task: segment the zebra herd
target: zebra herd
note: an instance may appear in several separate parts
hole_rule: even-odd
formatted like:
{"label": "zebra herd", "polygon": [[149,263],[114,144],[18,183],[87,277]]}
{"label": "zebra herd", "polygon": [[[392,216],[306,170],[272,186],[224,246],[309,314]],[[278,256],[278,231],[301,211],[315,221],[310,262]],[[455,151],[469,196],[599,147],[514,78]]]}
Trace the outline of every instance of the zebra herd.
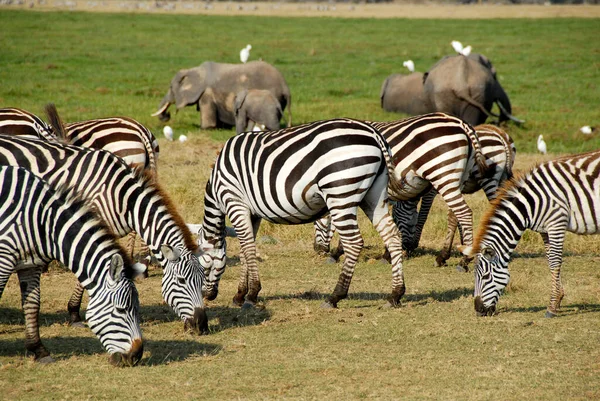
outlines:
{"label": "zebra herd", "polygon": [[[397,306],[405,291],[403,264],[405,253],[416,248],[433,199],[439,193],[448,207],[448,234],[435,263],[442,266],[449,257],[456,228],[460,228],[464,258],[460,265],[465,271],[470,260],[475,260],[475,310],[482,315],[493,314],[500,294],[508,282],[508,260],[526,228],[542,233],[553,280],[547,316],[556,315],[563,295],[560,272],[565,231],[588,235],[600,231],[600,151],[544,163],[515,178],[512,169],[517,151],[511,138],[499,127],[484,125],[474,127],[446,113],[434,113],[391,122],[371,122],[344,118],[314,122],[270,132],[247,132],[228,139],[217,158],[205,188],[203,220],[196,241],[174,206],[157,182],[158,144],[152,133],[136,121],[124,118],[103,119],[63,125],[54,107],[47,108],[50,125],[29,112],[13,108],[0,110],[0,249],[5,257],[0,263],[0,297],[11,273],[18,272],[26,321],[26,346],[40,362],[52,360],[38,335],[40,269],[52,259],[60,260],[76,274],[80,283],[68,303],[71,322],[77,324],[84,287],[91,296],[86,319],[116,364],[134,365],[142,358],[143,346],[139,322],[139,301],[132,280],[138,268],[115,243],[115,238],[138,232],[163,270],[162,295],[184,323],[184,327],[199,333],[209,332],[204,299],[213,300],[218,294],[219,281],[226,267],[226,218],[230,219],[241,245],[242,265],[234,303],[246,309],[256,304],[261,287],[254,240],[262,219],[278,224],[301,224],[315,222],[315,249],[328,253],[333,232],[338,231],[344,261],[337,284],[322,306],[332,308],[346,298],[363,241],[357,223],[358,208],[362,209],[382,238],[392,267],[392,287],[386,306]],[[472,213],[462,195],[482,189],[492,203],[477,236],[473,235]]]}

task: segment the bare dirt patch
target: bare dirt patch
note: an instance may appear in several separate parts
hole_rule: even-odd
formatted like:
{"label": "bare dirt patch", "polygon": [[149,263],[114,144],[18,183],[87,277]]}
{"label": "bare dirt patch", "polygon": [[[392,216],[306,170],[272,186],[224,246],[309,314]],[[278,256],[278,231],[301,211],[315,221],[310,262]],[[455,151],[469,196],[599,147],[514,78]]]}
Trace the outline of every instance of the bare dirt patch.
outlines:
{"label": "bare dirt patch", "polygon": [[511,18],[600,18],[600,6],[594,5],[528,5],[482,4],[460,5],[431,3],[427,4],[389,3],[382,4],[318,3],[243,2],[153,1],[139,0],[45,0],[29,1],[21,0],[9,5],[0,5],[0,9],[17,8],[45,11],[54,10],[63,10],[99,12],[151,13],[215,15],[246,15],[300,17],[382,18],[415,18],[438,19],[443,18],[466,19]]}

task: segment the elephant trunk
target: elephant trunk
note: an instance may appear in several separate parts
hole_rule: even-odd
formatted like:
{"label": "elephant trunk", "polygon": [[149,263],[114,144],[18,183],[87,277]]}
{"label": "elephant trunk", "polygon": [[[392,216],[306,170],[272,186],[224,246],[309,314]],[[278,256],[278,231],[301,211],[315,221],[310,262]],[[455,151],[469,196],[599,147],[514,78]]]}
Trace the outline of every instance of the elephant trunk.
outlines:
{"label": "elephant trunk", "polygon": [[158,116],[160,120],[164,122],[169,121],[170,117],[170,113],[168,111],[169,106],[174,102],[174,97],[170,88],[168,93],[164,96],[160,103],[157,111],[150,116]]}

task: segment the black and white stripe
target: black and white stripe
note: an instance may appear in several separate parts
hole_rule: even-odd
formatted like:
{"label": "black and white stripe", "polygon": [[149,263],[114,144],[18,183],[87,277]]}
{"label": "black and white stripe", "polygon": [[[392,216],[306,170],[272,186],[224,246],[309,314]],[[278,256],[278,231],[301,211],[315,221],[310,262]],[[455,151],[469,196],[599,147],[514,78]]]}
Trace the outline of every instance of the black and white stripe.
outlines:
{"label": "black and white stripe", "polygon": [[552,280],[550,300],[546,316],[554,316],[557,312],[564,294],[561,277],[562,254],[565,235],[567,231],[579,234],[593,234],[600,233],[600,150],[542,163],[526,173],[509,181],[501,188],[497,197],[482,220],[474,246],[462,249],[465,254],[476,255],[475,272],[475,309],[480,315],[494,314],[501,291],[507,286],[510,277],[508,267],[510,257],[526,229],[530,229],[541,233],[544,243]]}
{"label": "black and white stripe", "polygon": [[[139,234],[163,269],[162,293],[165,300],[185,322],[188,327],[205,331],[207,324],[201,290],[203,279],[203,271],[194,252],[198,249],[187,227],[166,195],[150,177],[128,167],[123,160],[106,151],[86,148],[12,136],[0,135],[0,165],[13,165],[25,168],[55,186],[67,186],[73,188],[84,200],[89,201],[112,231],[121,237],[133,231]],[[83,290],[80,288],[68,303],[72,318],[76,322]]]}
{"label": "black and white stripe", "polygon": [[[15,135],[44,139],[50,141],[62,141],[73,145],[106,150],[124,159],[126,163],[133,167],[142,167],[153,174],[157,173],[157,163],[159,151],[159,146],[155,137],[145,126],[133,119],[126,117],[116,117],[102,118],[71,123],[64,125],[64,139],[61,135],[62,129],[48,124],[32,113],[16,108],[5,108],[0,110],[0,134]],[[49,108],[53,106],[48,105],[45,110],[50,113]]]}
{"label": "black and white stripe", "polygon": [[56,258],[73,271],[90,296],[87,312],[88,324],[110,354],[114,363],[136,364],[142,358],[143,346],[140,327],[138,294],[133,282],[133,268],[116,241],[114,236],[97,217],[94,213],[68,191],[56,191],[26,169],[0,165],[0,298],[11,274],[17,272],[20,284],[26,327],[26,348],[35,355],[35,359],[42,362],[53,361],[40,339],[38,323],[40,303],[40,281],[41,267]]}
{"label": "black and white stripe", "polygon": [[40,118],[31,113],[21,109],[12,107],[10,108],[0,108],[0,134],[15,135],[43,139],[51,141],[56,141],[57,137],[52,127]]}
{"label": "black and white stripe", "polygon": [[[396,201],[394,208],[394,217],[403,235],[411,238],[415,224],[412,206],[425,194],[434,189],[440,194],[463,228],[466,244],[472,244],[472,212],[462,196],[461,189],[473,168],[477,168],[483,176],[487,166],[475,131],[471,126],[460,119],[444,113],[433,113],[390,122],[368,122],[381,132],[391,148],[394,165],[394,175],[402,179],[402,185],[396,188],[389,187],[390,200]],[[322,232],[329,225],[325,220],[315,226],[317,234],[315,238],[319,241],[326,241],[331,238],[331,234]],[[328,249],[330,244],[316,244],[315,249]],[[445,263],[439,255],[438,264]]]}
{"label": "black and white stripe", "polygon": [[[472,194],[482,189],[488,200],[493,200],[500,185],[507,179],[512,178],[512,169],[516,154],[516,148],[511,137],[499,127],[492,125],[485,124],[474,127],[480,142],[481,150],[486,160],[487,168],[486,175],[482,175],[478,166],[473,165],[469,176],[462,185],[461,192],[465,194]],[[418,200],[414,202],[403,202],[394,212],[404,216],[414,214],[413,219],[417,224],[404,224],[402,230],[403,246],[406,251],[410,252],[417,248],[421,237],[422,231],[437,192],[433,189],[422,197],[418,214],[416,216],[416,208]],[[448,227],[442,253],[442,261],[448,258],[450,254],[456,229],[460,227],[454,214],[448,210]],[[463,239],[461,229],[461,244]],[[405,209],[400,211],[400,207]]]}
{"label": "black and white stripe", "polygon": [[[218,156],[206,187],[205,200],[205,212],[199,242],[205,253],[200,259],[208,273],[205,296],[213,300],[217,295],[219,281],[226,265],[225,217],[228,216],[240,240],[244,266],[234,303],[240,305],[244,303],[255,304],[261,287],[256,260],[255,235],[262,219],[279,224],[299,224],[312,222],[329,212],[338,230],[347,255],[339,280],[326,305],[335,307],[338,301],[346,297],[358,256],[364,244],[357,223],[358,207],[362,209],[378,231],[391,254],[392,264],[392,293],[387,301],[393,305],[398,303],[405,290],[402,268],[401,243],[398,230],[389,214],[387,203],[388,169],[392,167],[388,148],[382,136],[367,123],[349,119],[336,119],[312,123],[272,132],[246,132],[228,140]],[[392,177],[390,185],[398,185],[397,180]]]}

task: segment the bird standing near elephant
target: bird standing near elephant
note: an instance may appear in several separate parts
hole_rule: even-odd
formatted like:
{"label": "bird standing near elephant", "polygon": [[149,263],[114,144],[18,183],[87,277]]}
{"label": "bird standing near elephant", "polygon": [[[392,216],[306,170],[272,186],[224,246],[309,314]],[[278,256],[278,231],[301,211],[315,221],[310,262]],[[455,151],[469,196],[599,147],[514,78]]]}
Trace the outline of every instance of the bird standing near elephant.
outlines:
{"label": "bird standing near elephant", "polygon": [[236,125],[234,106],[235,95],[244,90],[259,89],[269,91],[279,103],[282,111],[288,108],[288,127],[292,124],[291,103],[291,95],[290,90],[283,76],[274,66],[262,61],[252,61],[244,64],[230,64],[211,62],[205,62],[197,67],[178,71],[172,79],[168,90],[153,116],[158,116],[161,121],[168,121],[170,117],[169,108],[172,103],[176,105],[177,110],[187,106],[195,105],[201,114],[201,129],[222,128],[230,128]]}

